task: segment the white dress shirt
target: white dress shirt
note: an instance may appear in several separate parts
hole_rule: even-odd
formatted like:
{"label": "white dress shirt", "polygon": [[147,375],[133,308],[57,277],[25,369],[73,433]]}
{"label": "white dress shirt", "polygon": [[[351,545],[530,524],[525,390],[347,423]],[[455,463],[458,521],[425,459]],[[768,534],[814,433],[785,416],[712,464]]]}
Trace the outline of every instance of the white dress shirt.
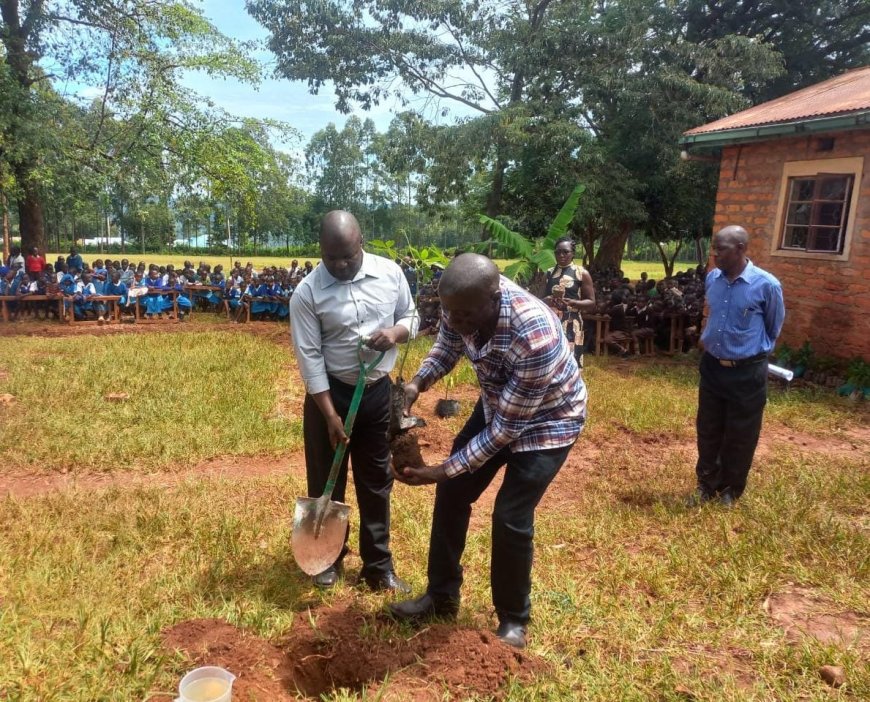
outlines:
{"label": "white dress shirt", "polygon": [[[319,265],[301,281],[290,300],[291,335],[302,377],[308,394],[314,394],[329,390],[328,374],[347,384],[355,384],[359,373],[358,340],[378,330],[398,325],[405,326],[412,339],[416,333],[418,322],[413,298],[402,270],[390,260],[364,252],[361,268],[352,281],[339,281],[330,274],[324,265]],[[395,347],[386,352],[383,360],[368,376],[368,384],[386,375],[395,367],[399,349]],[[364,347],[363,359],[370,363],[378,353]]]}

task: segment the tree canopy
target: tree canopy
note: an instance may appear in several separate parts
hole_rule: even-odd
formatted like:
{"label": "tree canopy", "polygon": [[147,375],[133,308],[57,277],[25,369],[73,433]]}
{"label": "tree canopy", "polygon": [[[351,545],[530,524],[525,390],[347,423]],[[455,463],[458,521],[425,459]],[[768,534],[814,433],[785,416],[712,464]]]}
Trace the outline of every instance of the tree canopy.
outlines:
{"label": "tree canopy", "polygon": [[323,127],[303,146],[291,125],[235,118],[184,87],[182,76],[192,70],[256,83],[263,69],[251,58],[253,46],[224,37],[190,0],[0,0],[0,192],[16,209],[23,244],[46,247],[46,235],[73,239],[102,230],[144,247],[165,245],[178,238],[241,246],[314,241],[318,216],[335,206],[353,210],[371,236],[423,245],[489,237],[477,218],[481,212],[537,241],[578,182],[586,187],[570,226],[590,265],[618,265],[628,237],[645,235],[664,252],[670,242],[698,240],[710,234],[717,174],[714,164],[680,161],[677,143],[682,131],[870,61],[870,5],[864,0],[826,0],[798,6],[786,0],[379,0],[247,0],[248,11],[267,29],[277,76],[306,82],[311,92],[334,90],[336,110],[346,113],[388,104],[397,110],[388,128],[380,132],[365,114]]}

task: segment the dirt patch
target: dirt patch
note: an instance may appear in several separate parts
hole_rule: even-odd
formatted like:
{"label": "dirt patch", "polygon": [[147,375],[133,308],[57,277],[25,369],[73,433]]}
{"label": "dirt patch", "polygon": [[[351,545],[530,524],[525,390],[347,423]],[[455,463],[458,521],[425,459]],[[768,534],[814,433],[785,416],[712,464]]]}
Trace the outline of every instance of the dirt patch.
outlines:
{"label": "dirt patch", "polygon": [[[787,428],[773,427],[762,431],[756,455],[764,457],[771,455],[776,449],[785,446],[796,449],[804,453],[814,453],[853,459],[864,457],[870,449],[870,427],[855,426],[824,436],[818,436],[806,433],[799,433]],[[869,463],[865,460],[865,466]]]}
{"label": "dirt patch", "polygon": [[230,671],[238,677],[233,686],[233,696],[238,699],[289,700],[294,698],[280,682],[290,673],[290,662],[282,650],[263,639],[248,633],[222,620],[216,619],[201,619],[182,622],[163,631],[163,646],[170,651],[180,651],[195,665],[217,665]]}
{"label": "dirt patch", "polygon": [[756,678],[753,673],[752,656],[750,652],[736,648],[720,650],[688,645],[684,649],[684,653],[671,659],[671,666],[679,682],[674,691],[690,699],[700,699],[684,682],[693,677],[708,678],[712,675],[716,680],[723,682],[730,678],[739,689],[746,690],[754,686]]}
{"label": "dirt patch", "polygon": [[419,468],[426,465],[421,452],[418,437],[414,432],[411,431],[397,435],[391,443],[391,450],[393,458],[393,463],[397,470],[407,467]]}
{"label": "dirt patch", "polygon": [[232,333],[249,333],[284,346],[290,346],[289,328],[287,324],[270,321],[254,321],[244,324],[236,324],[222,317],[209,313],[198,312],[188,321],[177,323],[172,322],[148,324],[125,323],[98,326],[84,325],[70,325],[57,322],[40,320],[25,320],[12,323],[0,323],[0,337],[28,336],[35,337],[54,338],[85,335],[96,336],[119,334],[137,334],[203,332],[218,331]]}
{"label": "dirt patch", "polygon": [[841,611],[809,589],[791,585],[784,590],[770,595],[764,604],[764,608],[775,622],[784,629],[787,639],[793,643],[801,643],[805,637],[811,637],[823,643],[846,647],[855,647],[866,653],[870,653],[870,619],[867,615],[852,611]]}
{"label": "dirt patch", "polygon": [[304,454],[300,452],[279,457],[263,456],[224,456],[204,461],[190,468],[177,471],[146,474],[136,474],[127,472],[109,473],[86,473],[65,471],[61,473],[36,473],[12,472],[0,475],[0,498],[9,495],[20,498],[36,496],[60,490],[97,490],[118,487],[130,488],[146,485],[150,487],[172,487],[192,478],[214,477],[253,478],[288,473],[292,466],[304,465]]}
{"label": "dirt patch", "polygon": [[492,633],[442,624],[436,624],[410,635],[392,622],[341,604],[310,611],[298,617],[288,635],[274,644],[237,628],[221,620],[194,620],[180,623],[162,632],[164,645],[169,650],[179,650],[195,665],[217,664],[238,676],[234,689],[234,698],[282,702],[304,696],[313,700],[340,687],[389,700],[443,700],[445,688],[456,699],[475,695],[501,697],[501,690],[511,677],[525,682],[547,669],[542,661],[504,645]]}

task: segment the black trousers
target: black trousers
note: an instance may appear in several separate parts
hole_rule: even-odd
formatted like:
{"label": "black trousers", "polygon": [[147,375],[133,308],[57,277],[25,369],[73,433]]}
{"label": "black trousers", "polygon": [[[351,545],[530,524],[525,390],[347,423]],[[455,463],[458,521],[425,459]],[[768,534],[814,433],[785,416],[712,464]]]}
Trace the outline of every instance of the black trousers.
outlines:
{"label": "black trousers", "polygon": [[[365,389],[345,457],[333,493],[333,500],[344,502],[347,484],[348,458],[350,456],[360,518],[360,554],[363,562],[362,577],[376,578],[393,570],[392,556],[389,547],[390,513],[390,494],[394,483],[390,466],[390,449],[388,440],[390,389],[389,377],[385,377],[369,385]],[[303,424],[308,495],[316,498],[323,494],[334,454],[330,445],[326,421],[314,401],[306,394],[303,413]],[[355,387],[330,377],[330,393],[336,410],[342,419],[346,418]],[[341,561],[347,551],[346,546],[338,560]]]}
{"label": "black trousers", "polygon": [[722,366],[715,357],[705,353],[701,358],[698,412],[696,420],[698,456],[696,468],[699,490],[710,496],[727,492],[736,499],[744,492],[759,437],[767,394],[768,363],[765,359],[735,368]]}
{"label": "black trousers", "polygon": [[[428,592],[435,597],[458,600],[463,577],[463,570],[460,562],[465,546],[472,505],[488,486],[500,468],[506,466],[503,483],[496,497],[492,518],[492,550],[490,575],[493,600],[499,619],[526,623],[530,616],[531,571],[533,558],[534,515],[536,507],[547,488],[565,461],[571,446],[556,449],[516,453],[504,449],[473,473],[464,473],[437,484],[428,563]],[[453,452],[460,449],[486,426],[482,404],[479,399],[472,414],[453,444]]]}

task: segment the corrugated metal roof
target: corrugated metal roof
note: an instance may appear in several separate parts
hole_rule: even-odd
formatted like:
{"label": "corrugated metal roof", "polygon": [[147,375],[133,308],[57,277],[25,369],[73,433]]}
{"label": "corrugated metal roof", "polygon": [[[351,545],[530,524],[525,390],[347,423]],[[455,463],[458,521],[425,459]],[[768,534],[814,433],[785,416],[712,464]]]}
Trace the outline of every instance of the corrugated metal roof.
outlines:
{"label": "corrugated metal roof", "polygon": [[784,124],[798,121],[870,110],[870,65],[846,72],[841,75],[729,116],[684,132],[684,137],[763,125]]}

